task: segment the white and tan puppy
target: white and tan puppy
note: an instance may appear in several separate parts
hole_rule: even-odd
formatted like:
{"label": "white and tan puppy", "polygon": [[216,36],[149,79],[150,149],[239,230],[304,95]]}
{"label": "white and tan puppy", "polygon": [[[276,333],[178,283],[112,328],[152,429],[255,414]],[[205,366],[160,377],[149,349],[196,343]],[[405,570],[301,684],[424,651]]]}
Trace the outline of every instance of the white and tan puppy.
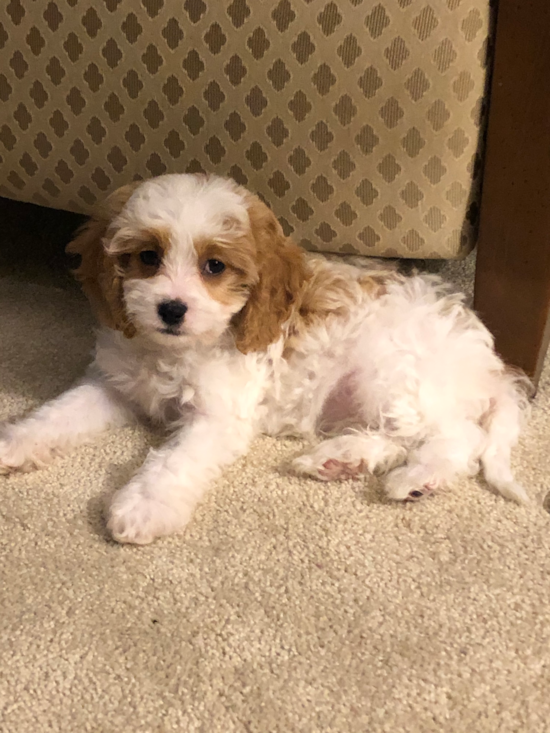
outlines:
{"label": "white and tan puppy", "polygon": [[115,493],[108,508],[108,526],[115,540],[142,544],[183,528],[204,492],[223,467],[245,453],[252,439],[261,432],[274,435],[324,436],[316,446],[293,462],[294,471],[328,481],[383,470],[388,497],[397,500],[414,499],[452,483],[458,475],[474,475],[482,465],[487,482],[507,498],[527,502],[525,490],[513,480],[509,453],[517,440],[524,397],[521,379],[509,372],[495,353],[491,336],[458,295],[450,295],[437,278],[419,275],[404,277],[391,268],[357,267],[308,255],[286,239],[275,217],[261,201],[228,179],[193,175],[167,175],[117,191],[68,248],[82,257],[77,275],[101,322],[93,364],[80,384],[16,424],[4,426],[0,439],[0,473],[38,468],[100,432],[144,416],[168,427],[172,435],[160,450],[152,450],[133,480]]}

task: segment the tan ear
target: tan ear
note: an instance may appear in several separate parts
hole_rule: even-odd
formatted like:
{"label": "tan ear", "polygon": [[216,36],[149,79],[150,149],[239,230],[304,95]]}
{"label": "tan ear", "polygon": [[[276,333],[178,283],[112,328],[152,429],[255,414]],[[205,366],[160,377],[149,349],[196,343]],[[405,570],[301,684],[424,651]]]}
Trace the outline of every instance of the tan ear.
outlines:
{"label": "tan ear", "polygon": [[255,247],[255,261],[257,272],[257,279],[251,288],[249,297],[245,306],[233,319],[233,328],[237,348],[243,353],[262,350],[279,339],[282,332],[281,326],[289,319],[294,307],[298,305],[307,275],[304,254],[301,249],[285,237],[281,227],[271,210],[256,197],[250,197],[249,215],[252,235]]}
{"label": "tan ear", "polygon": [[103,325],[123,332],[126,337],[130,338],[135,335],[135,328],[128,320],[124,309],[122,285],[123,279],[118,267],[116,256],[106,254],[103,241],[111,221],[121,210],[139,184],[135,183],[121,188],[114,192],[83,227],[66,247],[66,253],[80,257],[80,262],[73,271],[75,278],[80,282],[96,316]]}

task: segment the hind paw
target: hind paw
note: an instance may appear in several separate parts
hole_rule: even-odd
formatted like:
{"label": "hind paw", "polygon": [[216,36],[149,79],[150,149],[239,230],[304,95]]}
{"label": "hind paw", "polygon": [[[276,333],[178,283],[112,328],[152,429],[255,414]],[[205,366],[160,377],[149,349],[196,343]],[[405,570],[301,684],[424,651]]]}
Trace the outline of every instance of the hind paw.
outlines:
{"label": "hind paw", "polygon": [[334,459],[327,459],[318,470],[319,477],[325,480],[336,480],[356,477],[362,473],[365,473],[362,462],[354,462],[347,463],[343,461]]}
{"label": "hind paw", "polygon": [[406,453],[403,447],[382,436],[375,434],[350,434],[328,439],[317,446],[310,452],[295,459],[292,463],[293,470],[297,473],[312,476],[318,479],[327,481],[354,478],[362,474],[384,472],[404,460]]}
{"label": "hind paw", "polygon": [[433,476],[427,476],[425,471],[420,466],[412,467],[406,466],[404,467],[395,469],[388,475],[385,486],[386,493],[389,498],[396,501],[412,502],[416,502],[427,496],[431,495],[436,491],[443,486],[443,481]]}
{"label": "hind paw", "polygon": [[417,502],[422,499],[433,494],[436,488],[433,484],[428,483],[419,488],[412,489],[408,494],[402,501],[409,502]]}
{"label": "hind paw", "polygon": [[294,472],[298,474],[311,476],[320,480],[330,481],[355,477],[364,472],[361,463],[349,463],[335,459],[328,459],[320,463],[314,459],[312,455],[302,455],[293,460],[291,466]]}

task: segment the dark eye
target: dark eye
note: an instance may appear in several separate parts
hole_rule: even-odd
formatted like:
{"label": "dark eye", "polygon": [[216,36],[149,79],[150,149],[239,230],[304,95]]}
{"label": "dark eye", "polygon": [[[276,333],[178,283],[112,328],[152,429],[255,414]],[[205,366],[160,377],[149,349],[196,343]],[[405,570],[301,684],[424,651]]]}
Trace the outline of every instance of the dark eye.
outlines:
{"label": "dark eye", "polygon": [[225,264],[218,260],[214,259],[210,259],[206,261],[204,269],[205,272],[210,275],[218,275],[222,273],[225,269]]}
{"label": "dark eye", "polygon": [[140,259],[142,263],[148,266],[153,266],[158,267],[160,264],[160,259],[159,255],[156,251],[152,250],[145,250],[140,252]]}

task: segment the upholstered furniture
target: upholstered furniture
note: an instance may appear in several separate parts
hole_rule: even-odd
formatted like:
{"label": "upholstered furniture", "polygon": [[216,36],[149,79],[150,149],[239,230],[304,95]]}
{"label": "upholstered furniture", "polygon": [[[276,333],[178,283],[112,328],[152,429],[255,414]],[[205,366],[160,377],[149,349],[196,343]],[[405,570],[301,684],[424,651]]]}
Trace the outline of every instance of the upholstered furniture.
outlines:
{"label": "upholstered furniture", "polygon": [[276,210],[288,232],[296,232],[307,246],[323,250],[417,257],[454,257],[464,255],[473,247],[481,166],[480,153],[487,66],[487,43],[490,13],[488,0],[446,0],[431,4],[410,0],[359,1],[295,0],[143,0],[139,3],[121,0],[26,2],[10,0],[5,9],[0,85],[5,111],[0,137],[3,147],[2,195],[87,213],[99,197],[129,180],[173,171],[206,170],[232,176],[262,194]]}

